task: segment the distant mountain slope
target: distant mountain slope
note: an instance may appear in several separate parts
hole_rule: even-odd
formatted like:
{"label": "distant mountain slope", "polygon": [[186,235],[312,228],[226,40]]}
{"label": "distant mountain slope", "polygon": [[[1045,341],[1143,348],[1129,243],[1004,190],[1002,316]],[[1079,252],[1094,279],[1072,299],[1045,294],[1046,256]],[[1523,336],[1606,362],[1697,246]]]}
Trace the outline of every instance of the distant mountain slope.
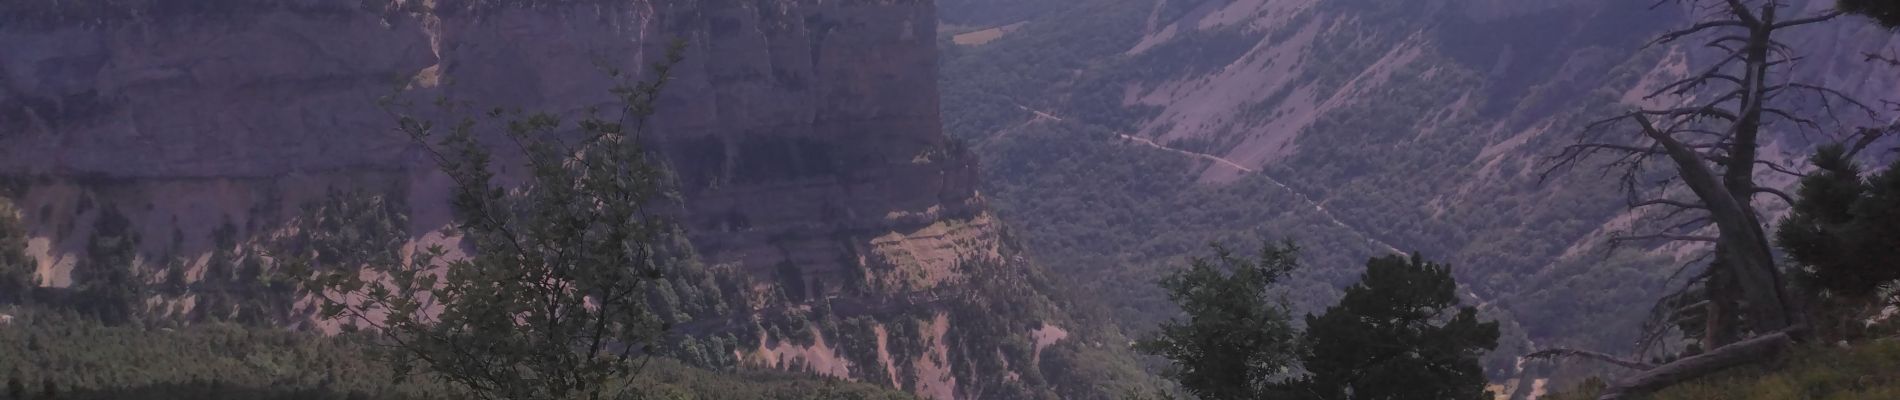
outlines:
{"label": "distant mountain slope", "polygon": [[[1651,36],[1690,21],[1690,12],[1672,2],[1652,8],[1656,1],[1089,0],[1034,17],[1004,38],[979,46],[948,46],[944,77],[946,123],[951,135],[971,141],[989,165],[1022,165],[1026,168],[991,168],[987,176],[1004,221],[1022,225],[1058,224],[1043,210],[1077,201],[1130,214],[1130,222],[1193,209],[1227,218],[1182,224],[1183,235],[1201,238],[1229,237],[1256,229],[1294,237],[1333,237],[1344,232],[1448,261],[1491,315],[1519,328],[1492,362],[1494,374],[1518,369],[1508,357],[1532,343],[1619,349],[1629,345],[1639,320],[1677,265],[1690,260],[1680,247],[1608,253],[1601,240],[1622,223],[1623,200],[1611,181],[1586,173],[1542,178],[1544,163],[1592,118],[1644,103],[1640,90],[1710,62],[1689,44],[1644,48]],[[1888,98],[1900,87],[1900,73],[1864,61],[1861,52],[1889,49],[1894,37],[1860,20],[1844,19],[1783,38],[1806,57],[1796,78],[1845,89],[1869,101]],[[1182,256],[1177,250],[1119,246],[1093,237],[1148,237],[1156,233],[1138,225],[1106,224],[1094,232],[1027,230],[1045,262],[1058,271],[1155,270],[1151,265]],[[1207,187],[1102,185],[1098,179],[1124,163],[1150,165],[1111,151],[1085,156],[1049,151],[1014,151],[1037,135],[1075,135],[1087,130],[1101,143],[1121,134],[1238,163],[1192,163],[1114,179],[1172,181],[1184,173]],[[1326,224],[1289,224],[1291,215],[1225,214],[1253,207],[1292,207],[1269,193],[1230,198],[1156,194],[1150,191],[1216,192],[1263,185],[1256,180],[1284,184],[1293,196],[1311,199],[1350,230]],[[1801,132],[1780,126],[1769,159],[1791,164],[1830,132]],[[1309,259],[1320,269],[1354,269],[1358,250],[1309,246]],[[1010,106],[1039,111],[1091,129],[1046,129],[1039,115]],[[1154,201],[1137,209],[1090,203],[1089,199],[1148,198]],[[1788,12],[1823,11],[1831,2],[1815,0]],[[1149,298],[1135,308],[1166,311],[1165,304]],[[1151,272],[1115,276],[1122,280],[1152,279]],[[972,4],[945,0],[948,11]],[[1108,262],[1089,253],[1115,254]]]}

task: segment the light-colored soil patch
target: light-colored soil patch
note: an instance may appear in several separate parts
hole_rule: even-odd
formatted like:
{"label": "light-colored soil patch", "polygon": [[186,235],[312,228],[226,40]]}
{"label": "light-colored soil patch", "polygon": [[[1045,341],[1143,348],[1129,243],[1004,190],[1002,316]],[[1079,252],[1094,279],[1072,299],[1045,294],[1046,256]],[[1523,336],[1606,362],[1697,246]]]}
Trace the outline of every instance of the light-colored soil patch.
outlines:
{"label": "light-colored soil patch", "polygon": [[794,365],[803,366],[796,372],[807,372],[841,378],[850,378],[851,363],[843,358],[836,349],[827,344],[823,335],[814,328],[810,332],[816,338],[812,346],[800,346],[788,340],[772,340],[762,337],[758,344],[758,348],[750,359],[751,364],[769,368],[788,367]]}
{"label": "light-colored soil patch", "polygon": [[[1135,95],[1125,98],[1127,105],[1143,105],[1163,107],[1158,116],[1144,124],[1136,136],[1148,137],[1163,143],[1186,139],[1206,139],[1239,138],[1240,146],[1214,151],[1220,157],[1250,168],[1263,164],[1252,159],[1265,160],[1291,150],[1292,139],[1308,124],[1301,121],[1314,119],[1317,96],[1309,89],[1291,86],[1303,74],[1298,61],[1319,30],[1313,21],[1280,41],[1263,41],[1233,63],[1209,74],[1168,82],[1143,82]],[[1231,177],[1233,167],[1210,167],[1202,182],[1217,182]],[[1278,92],[1289,93],[1274,104],[1263,104],[1269,95]]]}
{"label": "light-colored soil patch", "polygon": [[1658,66],[1644,75],[1639,82],[1623,94],[1620,99],[1622,103],[1634,107],[1650,108],[1661,107],[1682,99],[1664,94],[1653,97],[1649,97],[1666,85],[1688,76],[1690,72],[1687,55],[1678,48],[1672,47]]}
{"label": "light-colored soil patch", "polygon": [[[1394,74],[1417,61],[1423,53],[1424,39],[1416,36],[1404,40],[1377,60],[1361,67],[1356,76],[1334,89],[1302,84],[1301,77],[1310,75],[1304,61],[1318,37],[1335,16],[1306,19],[1303,25],[1286,26],[1296,20],[1291,17],[1309,10],[1310,2],[1260,2],[1235,1],[1196,20],[1186,27],[1175,25],[1151,35],[1150,41],[1165,41],[1173,29],[1199,29],[1246,24],[1246,29],[1280,32],[1268,37],[1233,63],[1207,74],[1168,82],[1135,82],[1138,93],[1125,98],[1127,105],[1161,106],[1161,113],[1132,134],[1165,143],[1192,138],[1237,144],[1208,153],[1252,170],[1296,152],[1295,139],[1328,112],[1353,104],[1387,83]],[[1234,179],[1237,168],[1216,163],[1203,171],[1200,182],[1217,183]]]}
{"label": "light-colored soil patch", "polygon": [[908,232],[890,232],[871,240],[872,253],[883,264],[897,266],[895,276],[878,277],[887,285],[898,285],[906,281],[918,288],[932,288],[962,277],[958,267],[963,260],[1000,258],[1000,247],[993,226],[993,217],[985,212],[968,220],[940,220],[930,225]]}
{"label": "light-colored soil patch", "polygon": [[969,46],[980,46],[1001,38],[1014,31],[1021,28],[1027,22],[1020,22],[1011,24],[954,35],[951,40],[958,45]]}
{"label": "light-colored soil patch", "polygon": [[1489,144],[1480,150],[1477,160],[1488,160],[1492,162],[1486,165],[1485,169],[1487,173],[1496,174],[1495,165],[1504,155],[1511,154],[1521,146],[1528,143],[1530,139],[1541,136],[1551,130],[1552,126],[1548,122],[1525,130],[1504,140]]}
{"label": "light-colored soil patch", "polygon": [[71,273],[79,257],[78,252],[66,252],[54,251],[52,237],[32,237],[28,239],[27,254],[37,262],[36,275],[39,280],[37,285],[48,287],[66,287],[71,286]]}
{"label": "light-colored soil patch", "polygon": [[898,375],[899,371],[891,355],[889,348],[889,334],[888,329],[881,323],[874,326],[874,334],[876,339],[877,353],[878,361],[889,378],[891,387],[901,387],[901,381]]}
{"label": "light-colored soil patch", "polygon": [[950,326],[947,313],[938,313],[926,328],[924,340],[927,348],[925,355],[912,361],[916,374],[917,387],[912,391],[920,397],[937,400],[955,400],[957,381],[948,364],[948,349],[946,337]]}
{"label": "light-colored soil patch", "polygon": [[1301,88],[1294,93],[1312,96],[1306,101],[1319,100],[1316,105],[1302,102],[1301,96],[1291,96],[1282,105],[1286,111],[1283,117],[1273,119],[1263,126],[1251,128],[1246,131],[1261,133],[1250,137],[1227,153],[1225,157],[1244,165],[1261,166],[1291,154],[1294,149],[1292,145],[1293,140],[1326,113],[1352,104],[1377,88],[1385,85],[1396,72],[1418,60],[1423,53],[1418,38],[1413,38],[1394,48],[1336,91],[1323,97],[1309,86]]}
{"label": "light-colored soil patch", "polygon": [[1147,21],[1144,31],[1144,37],[1125,54],[1133,55],[1140,54],[1174,39],[1184,31],[1224,28],[1245,25],[1244,29],[1259,31],[1269,30],[1286,24],[1295,16],[1316,4],[1318,0],[1233,0],[1226,2],[1207,2],[1175,20],[1163,21],[1159,19],[1159,10],[1168,4],[1159,1]]}
{"label": "light-colored soil patch", "polygon": [[1065,330],[1052,324],[1044,323],[1041,327],[1030,332],[1032,338],[1034,342],[1033,346],[1032,361],[1034,365],[1040,365],[1040,355],[1044,349],[1058,342],[1067,338],[1070,334]]}

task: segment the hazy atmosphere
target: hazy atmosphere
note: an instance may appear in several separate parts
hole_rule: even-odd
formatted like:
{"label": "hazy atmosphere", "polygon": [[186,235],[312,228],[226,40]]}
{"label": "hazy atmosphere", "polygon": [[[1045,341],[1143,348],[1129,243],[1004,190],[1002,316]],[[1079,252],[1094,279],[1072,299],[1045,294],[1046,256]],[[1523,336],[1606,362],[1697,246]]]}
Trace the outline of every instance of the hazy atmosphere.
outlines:
{"label": "hazy atmosphere", "polygon": [[1900,399],[1900,0],[1,0],[0,13],[0,399],[1251,400]]}

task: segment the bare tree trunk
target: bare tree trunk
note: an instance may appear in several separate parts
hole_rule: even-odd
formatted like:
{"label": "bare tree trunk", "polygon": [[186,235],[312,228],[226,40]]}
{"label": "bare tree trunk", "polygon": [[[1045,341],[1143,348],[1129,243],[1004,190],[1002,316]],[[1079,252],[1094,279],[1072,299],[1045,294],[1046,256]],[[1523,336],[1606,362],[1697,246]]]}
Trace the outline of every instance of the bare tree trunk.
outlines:
{"label": "bare tree trunk", "polygon": [[1774,331],[1790,325],[1786,311],[1788,303],[1783,296],[1780,280],[1766,236],[1752,206],[1742,202],[1731,194],[1731,190],[1704,161],[1702,155],[1655,126],[1648,116],[1639,114],[1635,116],[1645,134],[1657,143],[1675,164],[1683,181],[1703,204],[1719,233],[1716,250],[1739,283],[1739,288],[1747,302],[1743,307],[1756,331]]}
{"label": "bare tree trunk", "polygon": [[[1645,215],[1664,227],[1660,232],[1611,238],[1610,244],[1639,240],[1686,241],[1712,243],[1715,262],[1709,264],[1701,295],[1707,300],[1701,336],[1707,352],[1651,368],[1614,386],[1602,398],[1613,399],[1650,392],[1692,378],[1777,355],[1801,336],[1793,334],[1807,325],[1801,307],[1789,291],[1773,254],[1770,239],[1753,198],[1766,192],[1792,203],[1788,194],[1755,184],[1757,171],[1802,175],[1759,160],[1762,130],[1769,119],[1818,130],[1821,125],[1790,112],[1783,94],[1816,94],[1825,105],[1837,101],[1876,117],[1876,111],[1838,91],[1814,85],[1770,79],[1771,72],[1794,67],[1792,49],[1773,39],[1780,30],[1830,21],[1842,14],[1837,10],[1782,21],[1776,13],[1790,6],[1786,0],[1684,0],[1689,7],[1710,13],[1706,20],[1659,36],[1652,44],[1678,44],[1677,40],[1702,34],[1713,38],[1700,46],[1721,50],[1721,58],[1701,71],[1657,89],[1647,97],[1671,96],[1686,103],[1679,106],[1639,109],[1589,125],[1575,144],[1567,147],[1553,170],[1569,167],[1595,154],[1617,155],[1606,168],[1623,169],[1622,182],[1632,210],[1664,206],[1671,212]],[[1697,328],[1680,324],[1683,308],[1671,304],[1652,318],[1644,337],[1660,337],[1674,329],[1689,331]],[[1645,167],[1663,159],[1678,172],[1675,179],[1650,182]],[[1599,136],[1630,124],[1638,127],[1636,141]],[[1678,302],[1693,289],[1694,282],[1662,301]],[[1683,199],[1681,189],[1688,189],[1694,198]],[[1751,333],[1762,335],[1737,342]]]}
{"label": "bare tree trunk", "polygon": [[[1772,35],[1776,29],[1778,4],[1771,2],[1763,5],[1754,25],[1749,27],[1748,42],[1744,50],[1746,70],[1740,119],[1735,125],[1734,143],[1728,149],[1730,157],[1724,165],[1723,178],[1729,197],[1734,198],[1743,212],[1738,215],[1726,216],[1744,222],[1747,231],[1731,243],[1718,244],[1718,251],[1741,259],[1730,266],[1739,270],[1735,277],[1748,302],[1744,308],[1752,318],[1748,323],[1756,332],[1768,332],[1794,325],[1797,312],[1785,292],[1779,270],[1775,264],[1769,241],[1753,204],[1757,188],[1754,180],[1758,155],[1759,137],[1763,121],[1765,97],[1770,94],[1766,82],[1771,63],[1770,50],[1775,44]],[[1722,229],[1723,236],[1729,236],[1728,229]],[[1740,248],[1721,249],[1726,245]]]}
{"label": "bare tree trunk", "polygon": [[1704,351],[1728,345],[1739,339],[1739,333],[1732,328],[1740,324],[1735,319],[1738,300],[1738,292],[1735,288],[1736,284],[1728,268],[1720,267],[1722,261],[1718,258],[1705,285],[1706,289],[1704,293],[1707,298],[1705,321],[1705,334],[1701,345]]}

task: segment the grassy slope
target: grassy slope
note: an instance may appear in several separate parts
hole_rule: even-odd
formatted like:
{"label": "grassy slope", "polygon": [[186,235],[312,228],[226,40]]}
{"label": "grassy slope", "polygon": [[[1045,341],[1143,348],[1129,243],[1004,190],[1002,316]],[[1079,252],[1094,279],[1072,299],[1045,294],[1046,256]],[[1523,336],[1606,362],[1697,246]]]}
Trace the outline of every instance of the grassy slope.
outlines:
{"label": "grassy slope", "polygon": [[[1771,364],[1741,368],[1680,385],[1656,394],[1652,400],[1778,400],[1791,399],[1824,400],[1900,399],[1900,341],[1890,339],[1858,345],[1851,349],[1828,347],[1809,347],[1801,349],[1788,358]],[[1588,384],[1553,396],[1551,400],[1575,400],[1594,399],[1602,384]]]}

